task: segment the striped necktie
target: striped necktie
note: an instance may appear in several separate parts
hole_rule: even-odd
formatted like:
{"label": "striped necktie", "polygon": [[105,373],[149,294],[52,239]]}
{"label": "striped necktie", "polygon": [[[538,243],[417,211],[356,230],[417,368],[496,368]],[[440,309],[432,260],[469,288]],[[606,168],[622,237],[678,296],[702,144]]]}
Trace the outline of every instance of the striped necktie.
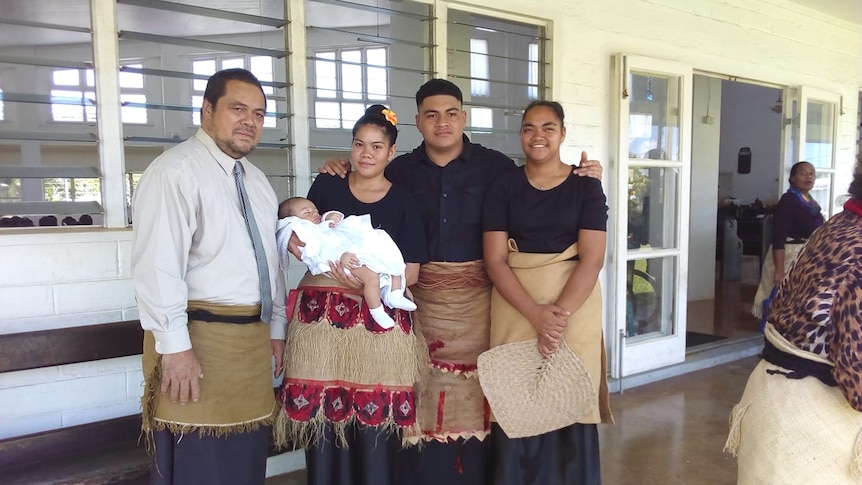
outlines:
{"label": "striped necktie", "polygon": [[234,176],[240,203],[247,230],[251,239],[254,251],[259,279],[259,284],[261,299],[261,317],[262,321],[269,323],[272,315],[272,299],[269,272],[265,253],[263,247],[262,241],[244,185],[243,176],[243,165],[238,159],[235,164],[234,172]]}

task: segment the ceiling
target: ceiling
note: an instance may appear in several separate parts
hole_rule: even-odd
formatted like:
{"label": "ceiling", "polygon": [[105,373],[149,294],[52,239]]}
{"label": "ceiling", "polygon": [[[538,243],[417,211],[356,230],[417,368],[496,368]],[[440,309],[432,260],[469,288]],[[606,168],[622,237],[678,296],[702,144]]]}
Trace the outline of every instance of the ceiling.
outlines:
{"label": "ceiling", "polygon": [[825,14],[845,20],[854,23],[858,25],[862,25],[862,0],[789,0],[792,2],[821,12]]}
{"label": "ceiling", "polygon": [[[163,12],[133,5],[144,2],[128,0],[132,5],[119,5],[121,29],[170,35],[203,36],[216,34],[220,32],[241,33],[259,32],[271,29],[247,23],[218,19],[213,19],[173,12]],[[2,0],[3,6],[0,17],[10,19],[85,27],[89,26],[89,0]],[[7,24],[0,27],[0,46],[74,43],[87,41],[87,34],[57,31]],[[184,0],[183,3],[236,12],[275,17],[281,17],[283,10],[282,0]],[[307,19],[310,24],[334,26],[353,22],[368,21],[377,26],[381,19],[360,11],[342,9],[333,5],[311,4]],[[820,11],[825,14],[862,26],[862,0],[787,0],[795,4]],[[385,0],[381,3],[388,4],[391,0]]]}

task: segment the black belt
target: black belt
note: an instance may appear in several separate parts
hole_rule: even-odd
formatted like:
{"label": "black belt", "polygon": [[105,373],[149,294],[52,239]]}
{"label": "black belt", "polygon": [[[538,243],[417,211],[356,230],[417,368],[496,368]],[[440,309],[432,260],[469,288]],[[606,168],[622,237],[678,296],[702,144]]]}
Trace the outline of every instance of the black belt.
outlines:
{"label": "black belt", "polygon": [[811,376],[816,378],[826,385],[833,387],[838,385],[832,373],[833,367],[825,363],[813,361],[794,355],[785,352],[779,349],[771,342],[765,338],[765,344],[761,357],[765,360],[771,363],[789,370],[789,372],[785,372],[777,370],[767,370],[767,374],[780,374],[791,379],[800,379]]}
{"label": "black belt", "polygon": [[248,316],[244,315],[236,315],[232,316],[224,315],[218,315],[202,309],[187,311],[189,320],[238,324],[247,324],[260,322],[261,320],[260,315],[252,315]]}

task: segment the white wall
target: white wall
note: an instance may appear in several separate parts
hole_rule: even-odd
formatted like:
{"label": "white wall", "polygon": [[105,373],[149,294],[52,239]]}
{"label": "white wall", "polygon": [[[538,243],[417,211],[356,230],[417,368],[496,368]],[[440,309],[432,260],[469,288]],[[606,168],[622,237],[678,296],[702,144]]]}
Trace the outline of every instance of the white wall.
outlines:
{"label": "white wall", "polygon": [[[689,301],[714,299],[715,290],[715,267],[719,150],[721,126],[725,121],[722,116],[722,108],[724,101],[721,80],[713,77],[694,76],[693,96],[692,145],[692,188],[690,200],[688,296]],[[703,121],[707,114],[712,120],[711,124]]]}
{"label": "white wall", "polygon": [[[846,113],[838,126],[838,189],[848,186],[855,150],[858,90],[862,80],[862,28],[826,17],[785,0],[728,0],[708,2],[684,2],[680,0],[587,0],[554,4],[553,9],[537,10],[535,2],[524,0],[478,0],[462,2],[491,9],[488,14],[504,11],[527,16],[543,15],[553,18],[552,79],[553,97],[564,104],[567,112],[567,137],[564,157],[575,161],[583,149],[606,165],[605,185],[611,201],[616,188],[608,184],[615,179],[610,120],[611,97],[620,94],[611,84],[611,55],[621,52],[673,60],[701,70],[788,85],[804,84],[843,94]],[[0,334],[136,318],[128,272],[129,231],[92,230],[35,230],[22,234],[21,230],[0,230]],[[136,357],[0,375],[0,434],[9,436],[134,413],[140,379]],[[51,396],[54,408],[45,407]],[[58,384],[57,376],[70,377]],[[80,398],[92,394],[89,401]]]}
{"label": "white wall", "polygon": [[[731,174],[731,184],[727,189],[732,197],[737,200],[736,204],[751,204],[757,199],[769,206],[776,204],[780,196],[780,185],[782,114],[775,112],[771,109],[777,101],[780,90],[746,83],[722,81],[722,111],[720,159],[719,171],[724,174]],[[746,174],[738,173],[738,154],[741,147],[749,147],[751,151],[751,172]]]}

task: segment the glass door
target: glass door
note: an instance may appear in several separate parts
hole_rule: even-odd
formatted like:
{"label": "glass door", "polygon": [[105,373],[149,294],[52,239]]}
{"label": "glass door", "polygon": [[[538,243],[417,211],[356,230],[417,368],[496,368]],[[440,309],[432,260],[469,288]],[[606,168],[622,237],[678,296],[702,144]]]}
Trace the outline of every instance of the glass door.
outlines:
{"label": "glass door", "polygon": [[[802,160],[810,162],[816,169],[816,180],[810,195],[819,203],[826,219],[835,213],[835,196],[834,191],[835,179],[836,139],[839,111],[840,95],[803,86],[798,88],[799,94],[799,133],[796,152]],[[784,184],[789,184],[789,166],[785,173]]]}
{"label": "glass door", "polygon": [[615,82],[617,123],[616,190],[611,200],[613,225],[611,261],[619,263],[612,266],[613,294],[610,305],[615,338],[612,347],[612,377],[621,377],[681,362],[685,357],[685,346],[688,240],[687,223],[689,216],[690,179],[691,101],[692,72],[690,67],[657,59],[621,55],[617,57]]}

